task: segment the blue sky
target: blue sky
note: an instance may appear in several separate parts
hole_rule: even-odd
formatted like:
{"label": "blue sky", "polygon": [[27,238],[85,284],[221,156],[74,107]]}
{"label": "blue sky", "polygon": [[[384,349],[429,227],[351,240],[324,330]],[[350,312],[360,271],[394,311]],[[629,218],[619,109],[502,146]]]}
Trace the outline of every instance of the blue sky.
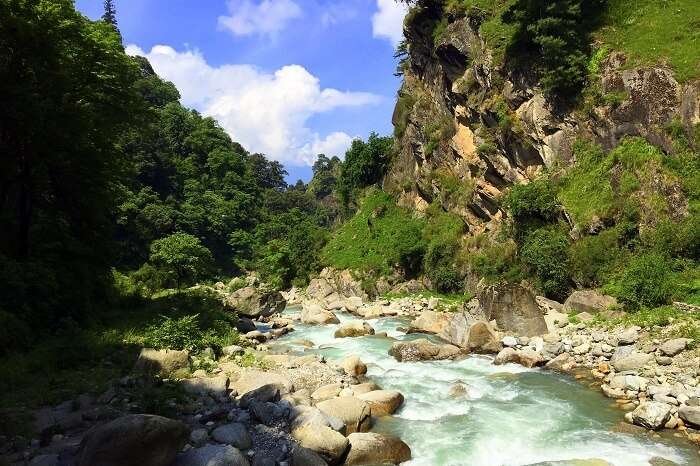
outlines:
{"label": "blue sky", "polygon": [[[174,82],[181,91],[183,103],[217,119],[233,138],[253,152],[261,152],[283,163],[290,174],[290,183],[301,177],[307,182],[311,174],[310,166],[318,152],[341,156],[353,137],[365,138],[372,130],[382,134],[391,134],[391,116],[400,80],[392,75],[395,69],[394,48],[400,37],[405,5],[387,0],[115,0],[119,25],[128,53],[147,56],[160,76]],[[77,0],[76,7],[92,19],[102,15],[102,0]]]}

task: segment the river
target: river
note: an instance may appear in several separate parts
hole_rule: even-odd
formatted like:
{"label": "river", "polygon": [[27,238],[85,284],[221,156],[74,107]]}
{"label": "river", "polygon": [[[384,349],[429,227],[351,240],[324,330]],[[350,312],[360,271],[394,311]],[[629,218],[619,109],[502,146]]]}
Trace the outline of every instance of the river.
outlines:
{"label": "river", "polygon": [[[576,461],[587,459],[602,459],[616,466],[649,466],[652,458],[664,458],[681,465],[700,466],[698,452],[688,444],[669,436],[660,439],[612,431],[622,419],[622,412],[614,407],[611,400],[570,377],[538,369],[527,369],[518,365],[493,366],[489,357],[474,355],[458,361],[398,362],[387,354],[393,340],[377,336],[335,339],[333,335],[338,325],[307,325],[296,322],[295,331],[280,339],[277,343],[291,346],[296,351],[317,352],[329,359],[340,359],[351,354],[357,354],[368,367],[367,376],[385,389],[396,389],[404,395],[405,403],[394,415],[376,419],[373,431],[397,435],[411,447],[413,459],[404,465],[417,466],[457,466],[592,465],[597,463]],[[406,334],[395,329],[406,325],[406,320],[393,318],[367,320],[377,332],[386,332],[391,337],[401,340],[422,338],[426,335]],[[451,386],[459,381],[467,386],[467,396],[456,398],[449,393]],[[298,339],[311,340],[316,346],[310,350],[293,344]],[[346,313],[336,313],[341,323],[356,318]],[[289,307],[287,313],[299,312],[299,307]]]}

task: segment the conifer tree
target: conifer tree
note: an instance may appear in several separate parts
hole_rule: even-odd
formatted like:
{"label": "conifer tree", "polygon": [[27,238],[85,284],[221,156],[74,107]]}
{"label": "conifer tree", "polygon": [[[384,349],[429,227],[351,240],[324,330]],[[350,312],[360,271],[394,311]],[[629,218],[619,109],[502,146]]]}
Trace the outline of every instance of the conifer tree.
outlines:
{"label": "conifer tree", "polygon": [[104,13],[102,17],[103,21],[112,24],[115,28],[117,27],[116,10],[113,0],[104,0]]}

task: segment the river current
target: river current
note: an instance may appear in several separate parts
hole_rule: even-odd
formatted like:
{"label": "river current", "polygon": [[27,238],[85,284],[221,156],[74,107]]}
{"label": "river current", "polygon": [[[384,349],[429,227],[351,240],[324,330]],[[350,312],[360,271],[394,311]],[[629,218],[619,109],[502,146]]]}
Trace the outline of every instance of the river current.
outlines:
{"label": "river current", "polygon": [[[296,322],[295,331],[277,341],[299,352],[317,352],[329,359],[340,359],[351,354],[357,354],[368,367],[367,376],[385,389],[396,389],[404,395],[405,403],[394,415],[376,419],[372,431],[397,435],[411,447],[413,459],[404,465],[417,466],[522,466],[528,465],[597,466],[593,459],[603,460],[616,466],[648,466],[653,458],[664,458],[680,465],[699,466],[699,453],[688,444],[668,436],[663,439],[617,432],[613,429],[622,419],[622,412],[610,400],[571,377],[537,369],[527,369],[518,365],[493,366],[491,357],[473,355],[458,361],[397,362],[388,352],[393,340],[379,336],[335,339],[333,335],[338,325],[307,325]],[[406,325],[406,321],[394,318],[367,319],[377,333],[384,332],[398,340],[425,338],[425,335],[405,334],[396,329]],[[456,382],[466,387],[466,396],[452,397],[449,390]],[[311,340],[316,346],[308,349],[291,342],[301,339]],[[356,318],[348,314],[337,313],[341,323]],[[289,307],[287,313],[299,312],[299,307]]]}

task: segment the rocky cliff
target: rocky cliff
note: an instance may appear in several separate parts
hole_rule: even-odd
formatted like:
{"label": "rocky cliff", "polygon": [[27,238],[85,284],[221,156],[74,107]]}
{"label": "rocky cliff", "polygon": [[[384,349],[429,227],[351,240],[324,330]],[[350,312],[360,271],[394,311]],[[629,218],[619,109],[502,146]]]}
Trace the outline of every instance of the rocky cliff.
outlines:
{"label": "rocky cliff", "polygon": [[[423,212],[434,202],[463,219],[471,235],[495,230],[504,215],[499,202],[500,195],[510,186],[532,180],[545,170],[563,170],[575,163],[574,142],[579,138],[595,141],[605,149],[612,149],[626,135],[640,136],[669,154],[674,153],[674,146],[665,128],[672,122],[689,132],[700,122],[700,82],[679,83],[671,69],[664,67],[629,67],[624,53],[611,50],[598,55],[582,98],[575,104],[563,105],[546,96],[527,66],[506,67],[494,59],[492,45],[480,32],[481,16],[447,15],[439,4],[427,2],[414,7],[404,27],[408,56],[402,65],[404,78],[393,117],[398,149],[384,183],[384,189],[397,197],[401,205]],[[436,23],[444,28],[439,35],[435,34]],[[682,198],[677,206],[683,210]]]}

